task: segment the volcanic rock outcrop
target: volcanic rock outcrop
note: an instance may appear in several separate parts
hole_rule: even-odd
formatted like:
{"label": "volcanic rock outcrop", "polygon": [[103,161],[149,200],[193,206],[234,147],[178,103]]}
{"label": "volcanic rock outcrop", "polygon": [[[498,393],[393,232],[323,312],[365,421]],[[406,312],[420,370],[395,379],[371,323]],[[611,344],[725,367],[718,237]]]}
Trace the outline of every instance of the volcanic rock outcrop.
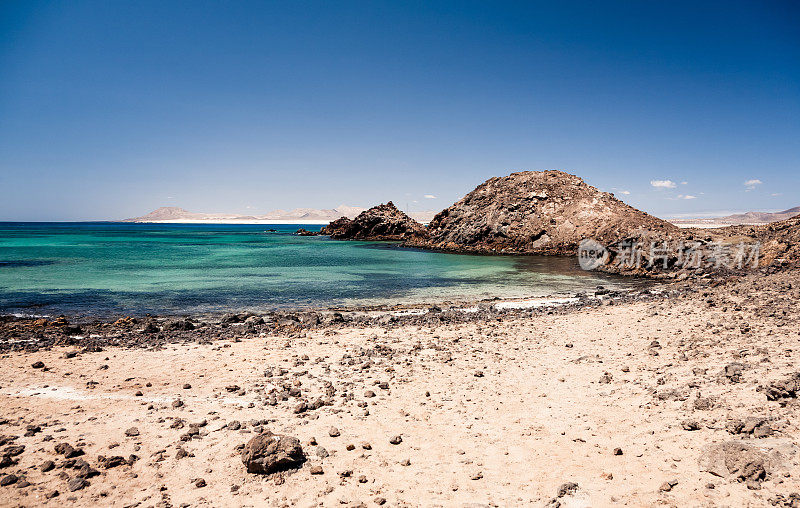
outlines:
{"label": "volcanic rock outcrop", "polygon": [[334,239],[359,240],[409,240],[413,238],[423,238],[427,236],[426,229],[420,224],[401,211],[391,202],[373,207],[361,213],[353,220],[343,217],[332,222],[321,230],[320,234],[327,235]]}
{"label": "volcanic rock outcrop", "polygon": [[520,254],[549,254],[574,255],[582,239],[592,238],[606,245],[631,237],[637,237],[646,232],[659,234],[665,238],[681,234],[676,226],[627,205],[613,196],[587,184],[579,177],[559,171],[550,170],[537,172],[531,171],[513,173],[508,176],[489,179],[452,206],[437,214],[429,225],[429,238],[411,241],[413,245],[451,251]]}

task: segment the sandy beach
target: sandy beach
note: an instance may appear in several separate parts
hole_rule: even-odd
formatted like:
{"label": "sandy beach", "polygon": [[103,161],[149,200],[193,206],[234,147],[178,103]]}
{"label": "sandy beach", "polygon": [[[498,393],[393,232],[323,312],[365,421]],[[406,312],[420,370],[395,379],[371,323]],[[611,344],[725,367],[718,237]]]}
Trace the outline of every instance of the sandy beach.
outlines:
{"label": "sandy beach", "polygon": [[[365,322],[255,324],[257,320],[184,332],[180,341],[150,345],[144,340],[125,346],[125,331],[115,333],[121,345],[82,347],[91,341],[4,353],[0,385],[4,463],[2,495],[2,506],[69,505],[144,506],[547,506],[794,506],[800,487],[797,448],[796,394],[785,381],[796,372],[798,272],[786,271],[697,287],[677,286],[646,298],[606,297],[587,305],[482,311],[476,319],[446,319],[447,312]],[[243,446],[261,430],[298,438],[305,460],[268,476],[248,473],[241,456]]]}

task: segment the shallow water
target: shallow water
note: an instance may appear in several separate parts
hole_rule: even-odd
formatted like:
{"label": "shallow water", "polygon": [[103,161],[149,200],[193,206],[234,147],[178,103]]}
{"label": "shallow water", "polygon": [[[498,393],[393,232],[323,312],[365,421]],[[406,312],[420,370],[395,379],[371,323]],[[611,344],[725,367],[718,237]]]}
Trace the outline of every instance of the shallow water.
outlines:
{"label": "shallow water", "polygon": [[326,237],[300,237],[293,234],[299,227],[319,231],[319,225],[227,225],[100,223],[0,223],[0,312],[5,314],[103,316],[123,314],[175,314],[287,308],[344,306],[490,298],[566,295],[603,285],[610,288],[632,287],[640,282],[580,270],[575,259],[535,256],[483,256],[450,254],[403,248],[395,243],[334,241]]}

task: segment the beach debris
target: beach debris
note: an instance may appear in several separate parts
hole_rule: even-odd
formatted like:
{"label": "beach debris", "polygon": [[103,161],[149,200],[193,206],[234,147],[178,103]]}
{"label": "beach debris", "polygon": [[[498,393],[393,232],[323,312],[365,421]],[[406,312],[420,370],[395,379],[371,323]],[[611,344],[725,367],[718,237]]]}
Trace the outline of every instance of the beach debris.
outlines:
{"label": "beach debris", "polygon": [[664,492],[668,492],[670,491],[679,483],[677,479],[674,479],[666,481],[660,486],[659,491]]}

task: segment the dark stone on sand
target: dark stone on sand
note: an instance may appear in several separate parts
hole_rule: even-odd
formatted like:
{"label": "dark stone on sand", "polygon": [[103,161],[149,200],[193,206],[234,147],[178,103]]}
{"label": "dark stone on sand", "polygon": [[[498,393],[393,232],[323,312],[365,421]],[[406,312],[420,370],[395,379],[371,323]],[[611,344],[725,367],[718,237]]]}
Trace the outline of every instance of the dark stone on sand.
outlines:
{"label": "dark stone on sand", "polygon": [[576,483],[572,482],[568,482],[561,485],[558,490],[557,495],[558,499],[575,493],[580,486]]}
{"label": "dark stone on sand", "polygon": [[115,456],[107,457],[100,455],[98,458],[98,463],[103,469],[108,469],[127,464],[127,462],[125,458],[121,456]]}
{"label": "dark stone on sand", "polygon": [[11,485],[17,482],[18,481],[18,477],[17,476],[13,474],[9,474],[0,479],[0,486],[6,486]]}
{"label": "dark stone on sand", "polygon": [[17,445],[13,446],[10,446],[5,449],[3,453],[5,455],[12,457],[17,456],[23,453],[25,449],[25,445]]}
{"label": "dark stone on sand", "polygon": [[249,473],[264,474],[270,474],[276,472],[299,467],[306,459],[299,441],[296,437],[274,434],[268,430],[251,439],[245,446],[242,452],[242,460]]}
{"label": "dark stone on sand", "polygon": [[800,390],[800,371],[792,374],[782,381],[774,382],[765,389],[767,400],[772,401],[777,401],[786,398],[796,398],[797,394]]}
{"label": "dark stone on sand", "polygon": [[57,454],[63,455],[66,459],[77,457],[83,454],[83,451],[80,449],[76,449],[72,446],[67,443],[60,443],[55,445],[54,449]]}
{"label": "dark stone on sand", "polygon": [[67,485],[68,490],[72,492],[83,489],[90,484],[85,478],[77,477],[70,480]]}

